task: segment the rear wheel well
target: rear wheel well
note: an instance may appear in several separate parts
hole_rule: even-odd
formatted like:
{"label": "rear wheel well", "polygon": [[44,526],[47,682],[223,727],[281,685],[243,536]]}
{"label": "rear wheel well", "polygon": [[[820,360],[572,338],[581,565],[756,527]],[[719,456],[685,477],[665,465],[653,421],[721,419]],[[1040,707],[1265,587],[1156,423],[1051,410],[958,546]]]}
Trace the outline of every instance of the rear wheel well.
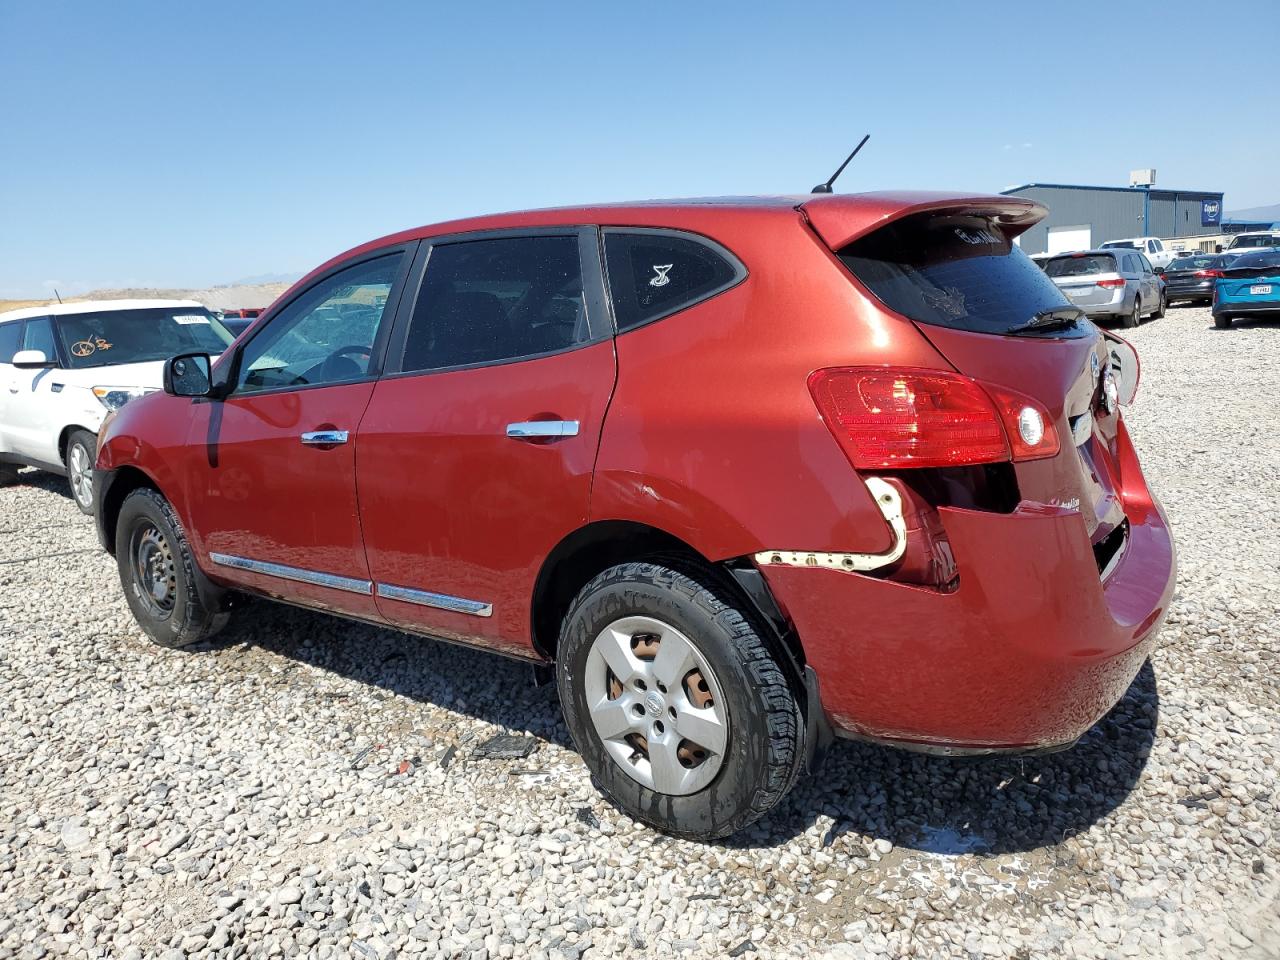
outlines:
{"label": "rear wheel well", "polygon": [[623,563],[649,561],[677,569],[726,594],[776,648],[779,656],[787,661],[798,683],[805,660],[798,638],[786,623],[766,589],[756,585],[753,596],[734,573],[740,561],[712,562],[679,538],[656,528],[630,521],[598,521],[576,531],[560,542],[546,558],[535,584],[531,611],[532,637],[535,649],[550,660],[555,659],[561,624],[572,602],[582,588],[604,570]]}
{"label": "rear wheel well", "polygon": [[114,555],[115,551],[115,532],[121,508],[126,498],[134,491],[141,488],[150,488],[163,495],[157,486],[147,474],[135,467],[125,466],[118,469],[113,482],[104,491],[101,503],[104,530],[107,534],[106,545],[109,552]]}

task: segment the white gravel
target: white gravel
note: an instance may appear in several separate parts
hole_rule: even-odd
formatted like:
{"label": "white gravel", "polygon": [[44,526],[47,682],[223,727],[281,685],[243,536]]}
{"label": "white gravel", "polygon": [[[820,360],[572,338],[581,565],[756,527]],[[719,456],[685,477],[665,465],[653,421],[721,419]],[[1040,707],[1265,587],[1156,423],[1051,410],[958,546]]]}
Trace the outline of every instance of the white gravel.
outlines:
{"label": "white gravel", "polygon": [[[121,600],[115,569],[56,478],[30,473],[0,496],[0,957],[301,956],[385,960],[394,956],[578,958],[620,956],[1019,957],[1280,957],[1280,603],[1277,599],[1280,381],[1275,325],[1213,331],[1207,310],[1182,308],[1131,333],[1145,364],[1131,426],[1151,481],[1170,511],[1180,549],[1181,585],[1161,646],[1120,705],[1071,752],[1041,759],[960,761],[932,759],[844,742],[770,819],[726,846],[678,842],[636,826],[601,801],[567,740],[552,689],[531,687],[527,670],[498,658],[259,602],[243,611],[216,645],[183,653],[159,649],[141,637]],[[532,734],[538,748],[524,760],[471,759],[476,746],[498,733]]]}

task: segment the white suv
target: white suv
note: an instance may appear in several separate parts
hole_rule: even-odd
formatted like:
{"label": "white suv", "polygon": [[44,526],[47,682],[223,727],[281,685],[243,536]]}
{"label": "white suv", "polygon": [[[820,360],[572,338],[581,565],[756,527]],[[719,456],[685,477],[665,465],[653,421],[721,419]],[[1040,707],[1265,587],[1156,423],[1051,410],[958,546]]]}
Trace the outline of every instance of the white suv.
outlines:
{"label": "white suv", "polygon": [[0,313],[0,484],[15,481],[19,465],[27,465],[69,476],[73,499],[84,513],[93,513],[92,471],[96,455],[96,435],[105,416],[129,400],[162,387],[163,361],[176,354],[195,351],[219,354],[234,338],[200,302],[179,300],[116,300],[67,303]]}

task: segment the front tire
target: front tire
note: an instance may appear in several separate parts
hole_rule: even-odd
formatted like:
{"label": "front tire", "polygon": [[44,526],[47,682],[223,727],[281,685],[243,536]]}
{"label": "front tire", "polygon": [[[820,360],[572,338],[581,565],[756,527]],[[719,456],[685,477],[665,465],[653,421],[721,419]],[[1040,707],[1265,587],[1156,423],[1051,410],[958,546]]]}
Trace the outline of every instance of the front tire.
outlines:
{"label": "front tire", "polygon": [[804,727],[794,685],[757,630],[723,590],[712,586],[711,578],[699,578],[653,563],[628,563],[606,570],[581,589],[562,625],[555,673],[568,729],[602,793],[630,816],[667,833],[693,839],[717,839],[737,832],[771,810],[791,789],[803,764]]}
{"label": "front tire", "polygon": [[121,582],[130,608],[142,629],[158,645],[173,648],[183,647],[211,637],[226,625],[228,614],[218,609],[217,602],[206,602],[198,587],[200,573],[197,568],[181,523],[169,504],[156,490],[141,488],[129,494],[122,505],[116,527],[116,554]]}
{"label": "front tire", "polygon": [[91,515],[94,511],[92,477],[96,454],[96,436],[85,430],[77,430],[69,437],[66,450],[65,461],[71,494],[73,500],[82,513]]}

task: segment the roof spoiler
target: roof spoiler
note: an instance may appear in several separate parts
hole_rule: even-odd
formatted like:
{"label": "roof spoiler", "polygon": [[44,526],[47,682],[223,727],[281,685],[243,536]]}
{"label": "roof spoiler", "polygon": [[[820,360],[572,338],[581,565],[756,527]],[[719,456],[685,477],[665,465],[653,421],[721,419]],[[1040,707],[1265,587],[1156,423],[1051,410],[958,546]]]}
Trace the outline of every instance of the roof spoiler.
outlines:
{"label": "roof spoiler", "polygon": [[1048,211],[1044,206],[1026,198],[994,195],[959,196],[940,193],[867,193],[854,195],[821,195],[801,203],[798,208],[824,242],[833,250],[841,249],[853,241],[903,217],[924,213],[938,213],[992,217],[1009,238],[1017,236],[1046,216]]}

